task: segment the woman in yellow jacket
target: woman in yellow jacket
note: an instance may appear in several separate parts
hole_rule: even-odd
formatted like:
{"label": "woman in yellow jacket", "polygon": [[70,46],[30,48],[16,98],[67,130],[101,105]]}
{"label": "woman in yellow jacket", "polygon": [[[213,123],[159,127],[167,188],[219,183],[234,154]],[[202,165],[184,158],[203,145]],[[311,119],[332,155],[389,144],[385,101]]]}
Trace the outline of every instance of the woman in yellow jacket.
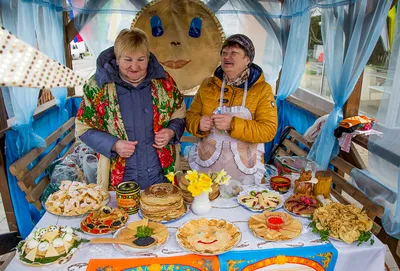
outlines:
{"label": "woman in yellow jacket", "polygon": [[265,173],[265,168],[263,163],[264,143],[272,140],[276,133],[278,122],[274,97],[270,85],[266,83],[262,69],[252,62],[255,54],[253,42],[247,36],[240,34],[230,36],[224,43],[221,52],[221,65],[216,70],[213,77],[205,79],[201,85],[186,115],[186,126],[188,131],[195,136],[201,138],[200,142],[194,146],[194,150],[190,152],[189,161],[191,168],[204,172],[215,172],[225,169],[232,178],[238,180],[243,184],[260,183]]}

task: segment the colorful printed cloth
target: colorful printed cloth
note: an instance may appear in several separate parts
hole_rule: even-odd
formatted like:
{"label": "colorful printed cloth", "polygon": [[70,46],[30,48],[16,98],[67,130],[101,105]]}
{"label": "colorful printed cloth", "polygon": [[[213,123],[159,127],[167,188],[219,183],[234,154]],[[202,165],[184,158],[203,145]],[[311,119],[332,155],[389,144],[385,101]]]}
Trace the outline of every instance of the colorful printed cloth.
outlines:
{"label": "colorful printed cloth", "polygon": [[91,259],[86,270],[89,271],[120,271],[124,270],[139,271],[176,271],[211,271],[220,270],[218,258],[217,256],[209,256],[187,255],[185,256],[171,257],[149,258],[112,259]]}
{"label": "colorful printed cloth", "polygon": [[219,258],[221,270],[250,271],[261,270],[303,270],[326,271],[334,271],[335,266],[338,255],[336,248],[330,243],[324,245],[287,248],[279,248],[259,250],[237,251],[226,253],[218,256]]}
{"label": "colorful printed cloth", "polygon": [[[84,94],[80,107],[77,114],[77,121],[82,123],[88,127],[110,133],[112,135],[117,137],[122,140],[128,140],[127,134],[125,130],[120,111],[115,84],[111,83],[106,84],[99,88],[95,80],[95,76],[92,76],[83,88]],[[151,82],[151,91],[153,104],[154,132],[157,132],[163,128],[166,128],[173,113],[183,106],[183,96],[178,89],[172,77],[166,72],[167,79],[153,79]],[[110,189],[113,190],[123,179],[127,159],[117,156],[110,161]],[[174,172],[176,155],[175,148],[173,145],[169,144],[161,149],[157,149],[159,159],[165,175],[170,172]]]}

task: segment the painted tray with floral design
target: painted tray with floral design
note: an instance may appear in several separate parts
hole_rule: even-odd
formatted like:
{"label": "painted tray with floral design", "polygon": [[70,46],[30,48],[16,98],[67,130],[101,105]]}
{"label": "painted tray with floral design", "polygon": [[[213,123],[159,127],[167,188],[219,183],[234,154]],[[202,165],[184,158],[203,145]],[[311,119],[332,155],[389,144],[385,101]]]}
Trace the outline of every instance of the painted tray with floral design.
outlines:
{"label": "painted tray with floral design", "polygon": [[176,239],[182,248],[193,253],[201,255],[218,255],[231,250],[240,242],[241,234],[239,228],[232,223],[223,219],[211,218],[210,219],[204,218],[200,218],[189,221],[182,225],[176,232]]}

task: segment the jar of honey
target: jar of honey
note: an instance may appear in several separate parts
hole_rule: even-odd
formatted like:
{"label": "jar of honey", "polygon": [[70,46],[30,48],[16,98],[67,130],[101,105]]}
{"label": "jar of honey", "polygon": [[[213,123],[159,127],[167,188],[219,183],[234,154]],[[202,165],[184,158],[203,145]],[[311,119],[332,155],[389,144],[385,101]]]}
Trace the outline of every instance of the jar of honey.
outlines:
{"label": "jar of honey", "polygon": [[332,184],[332,176],[331,172],[327,171],[317,171],[315,175],[318,180],[318,183],[315,184],[313,189],[313,193],[315,196],[322,195],[325,197],[323,198],[330,198],[330,191]]}
{"label": "jar of honey", "polygon": [[129,214],[134,214],[138,212],[139,206],[140,193],[140,189],[139,185],[135,182],[131,181],[121,182],[117,187],[116,192],[116,199],[118,207],[119,208],[124,210]]}

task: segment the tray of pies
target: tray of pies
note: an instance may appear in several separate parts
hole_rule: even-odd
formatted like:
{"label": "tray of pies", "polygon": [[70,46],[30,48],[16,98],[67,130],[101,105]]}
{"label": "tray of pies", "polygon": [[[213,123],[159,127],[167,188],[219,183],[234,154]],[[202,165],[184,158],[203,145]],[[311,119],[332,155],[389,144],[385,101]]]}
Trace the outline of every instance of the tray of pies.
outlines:
{"label": "tray of pies", "polygon": [[102,206],[99,210],[89,213],[88,216],[83,219],[80,224],[80,228],[84,233],[94,235],[99,235],[110,234],[123,227],[127,221],[129,216],[128,216],[127,212],[121,209],[115,208],[111,208],[107,206]]}
{"label": "tray of pies", "polygon": [[101,186],[94,184],[85,184],[80,182],[62,181],[60,186],[60,190],[50,195],[45,204],[45,209],[50,213],[59,216],[72,217],[77,216],[81,216],[92,211],[100,209],[100,207],[105,206],[109,201],[110,197],[108,192]]}
{"label": "tray of pies", "polygon": [[366,212],[353,205],[346,205],[334,202],[319,208],[314,213],[313,220],[310,225],[314,232],[319,233],[321,237],[325,242],[328,237],[335,240],[340,240],[350,244],[356,241],[360,243],[370,241],[373,245],[373,234],[370,232],[373,226],[373,221],[367,216]]}
{"label": "tray of pies", "polygon": [[294,239],[300,235],[302,231],[302,225],[300,221],[294,218],[288,214],[284,212],[273,212],[265,211],[265,212],[251,216],[248,222],[248,225],[250,229],[255,236],[268,241],[282,241]]}
{"label": "tray of pies", "polygon": [[316,197],[312,196],[301,195],[297,194],[294,194],[287,198],[284,204],[284,208],[290,213],[294,215],[305,217],[311,217],[315,210],[321,206],[322,206],[322,204]]}
{"label": "tray of pies", "polygon": [[182,225],[176,232],[176,239],[179,245],[184,249],[193,253],[201,255],[218,255],[226,252],[232,249],[240,242],[241,234],[239,228],[232,223],[222,219],[213,218],[209,219],[205,218],[200,218],[189,221]]}
{"label": "tray of pies", "polygon": [[41,266],[54,264],[64,259],[69,255],[74,253],[80,245],[87,242],[87,240],[81,238],[73,228],[69,227],[50,226],[46,228],[41,228],[34,231],[24,240],[17,245],[17,258],[24,264],[31,266]]}
{"label": "tray of pies", "polygon": [[146,218],[142,220],[136,221],[128,224],[127,227],[119,229],[114,235],[113,238],[128,241],[132,245],[113,244],[114,248],[124,253],[125,254],[134,256],[138,253],[153,251],[157,250],[167,242],[169,235],[168,230],[165,225],[155,222],[148,221]]}
{"label": "tray of pies", "polygon": [[271,191],[264,189],[259,188],[257,189],[248,189],[244,191],[240,192],[237,198],[239,204],[243,207],[253,212],[263,212],[267,210],[275,210],[281,208],[283,204],[283,198],[279,193],[275,191]]}

